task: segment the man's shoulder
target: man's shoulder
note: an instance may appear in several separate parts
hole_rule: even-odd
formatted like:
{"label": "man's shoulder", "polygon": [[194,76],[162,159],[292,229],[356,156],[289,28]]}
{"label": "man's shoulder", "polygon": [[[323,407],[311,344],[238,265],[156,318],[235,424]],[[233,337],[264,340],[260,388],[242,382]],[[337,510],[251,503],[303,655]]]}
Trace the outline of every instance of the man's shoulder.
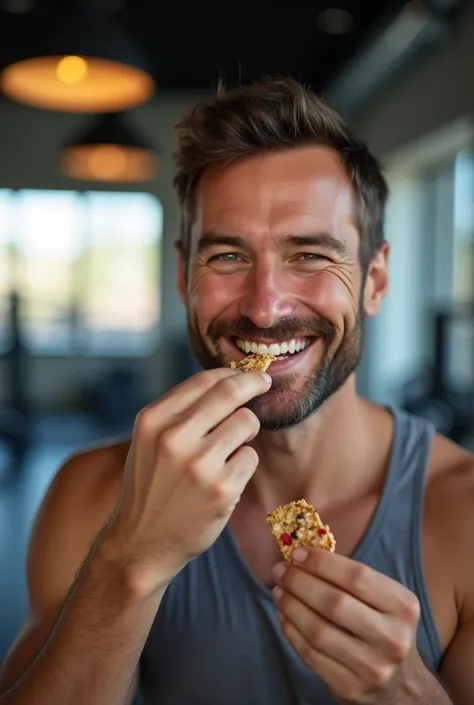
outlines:
{"label": "man's shoulder", "polygon": [[[130,443],[120,442],[90,448],[70,456],[56,472],[39,507],[33,524],[28,547],[28,577],[31,608],[41,613],[60,602],[68,590],[78,568],[88,553],[92,542],[111,516],[119,498],[122,485],[123,468]],[[58,564],[58,554],[62,558]]]}
{"label": "man's shoulder", "polygon": [[108,486],[121,483],[124,468],[131,441],[129,437],[124,439],[111,441],[89,446],[69,456],[58,471],[57,480],[77,489],[82,488],[86,490],[99,491],[104,484]]}
{"label": "man's shoulder", "polygon": [[474,563],[472,559],[472,538],[474,531],[474,454],[467,449],[438,434],[434,437],[426,495],[430,530],[436,537],[439,547],[440,560],[445,559],[445,569],[452,572],[460,593],[471,596],[471,600],[474,604]]}
{"label": "man's shoulder", "polygon": [[455,442],[439,433],[435,433],[433,439],[430,467],[428,481],[437,485],[446,485],[454,490],[465,483],[469,484],[474,482],[474,453],[466,447]]}
{"label": "man's shoulder", "polygon": [[[442,516],[451,515],[455,518],[457,514],[463,514],[465,509],[470,518],[474,504],[474,453],[440,434],[435,434],[433,441],[427,487],[428,495],[444,508]],[[474,523],[474,518],[469,520]]]}
{"label": "man's shoulder", "polygon": [[74,514],[104,516],[111,512],[118,499],[121,488],[124,468],[130,444],[130,438],[118,441],[104,443],[88,447],[69,456],[57,471],[50,485],[45,502],[48,507],[61,505],[62,512],[70,512]]}

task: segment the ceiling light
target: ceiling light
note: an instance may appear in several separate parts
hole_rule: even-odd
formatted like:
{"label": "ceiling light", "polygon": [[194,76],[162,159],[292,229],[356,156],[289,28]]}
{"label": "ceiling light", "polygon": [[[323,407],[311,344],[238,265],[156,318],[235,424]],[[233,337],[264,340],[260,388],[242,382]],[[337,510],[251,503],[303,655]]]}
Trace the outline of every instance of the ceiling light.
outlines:
{"label": "ceiling light", "polygon": [[122,114],[106,114],[97,117],[83,130],[65,143],[60,150],[60,167],[62,172],[70,178],[82,180],[123,183],[149,181],[156,176],[158,168],[158,150],[147,140],[137,130]]}
{"label": "ceiling light", "polygon": [[155,83],[146,61],[129,35],[124,32],[116,19],[88,6],[82,8],[77,6],[71,10],[63,9],[48,13],[39,11],[24,15],[19,26],[23,28],[17,36],[13,37],[0,63],[0,89],[11,99],[38,108],[81,113],[97,113],[125,110],[148,101],[155,91]]}

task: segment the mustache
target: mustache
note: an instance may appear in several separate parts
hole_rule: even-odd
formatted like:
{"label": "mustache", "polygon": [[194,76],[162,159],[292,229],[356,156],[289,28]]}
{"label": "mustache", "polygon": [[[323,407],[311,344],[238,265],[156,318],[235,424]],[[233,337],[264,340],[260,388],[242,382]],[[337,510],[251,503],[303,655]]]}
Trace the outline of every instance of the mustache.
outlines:
{"label": "mustache", "polygon": [[217,320],[212,322],[207,333],[214,340],[223,337],[234,337],[242,339],[258,338],[263,341],[276,342],[282,342],[293,338],[317,336],[327,340],[331,340],[335,333],[335,328],[327,319],[313,317],[309,318],[293,317],[287,317],[280,319],[270,328],[258,328],[248,317],[243,317],[235,321],[229,321]]}

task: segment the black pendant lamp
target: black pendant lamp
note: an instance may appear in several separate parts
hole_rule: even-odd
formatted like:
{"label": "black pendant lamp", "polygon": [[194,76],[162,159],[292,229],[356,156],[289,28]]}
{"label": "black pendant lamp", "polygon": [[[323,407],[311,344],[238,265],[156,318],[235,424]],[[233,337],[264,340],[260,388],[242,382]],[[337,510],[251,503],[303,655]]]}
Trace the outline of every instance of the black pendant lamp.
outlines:
{"label": "black pendant lamp", "polygon": [[8,47],[0,50],[0,89],[11,99],[38,108],[81,113],[101,113],[128,109],[148,101],[155,92],[155,83],[149,66],[133,39],[120,25],[116,18],[97,8],[98,0],[49,0],[30,13],[22,16],[16,36],[12,36]]}
{"label": "black pendant lamp", "polygon": [[67,177],[80,180],[125,183],[149,181],[157,176],[159,156],[157,148],[121,113],[108,113],[94,118],[92,122],[65,143],[60,150],[60,169]]}

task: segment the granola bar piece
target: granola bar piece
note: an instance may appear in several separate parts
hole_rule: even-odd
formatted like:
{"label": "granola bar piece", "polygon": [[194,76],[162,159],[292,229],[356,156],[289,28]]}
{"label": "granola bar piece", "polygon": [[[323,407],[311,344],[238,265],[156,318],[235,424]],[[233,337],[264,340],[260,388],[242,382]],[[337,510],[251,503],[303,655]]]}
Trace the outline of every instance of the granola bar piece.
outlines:
{"label": "granola bar piece", "polygon": [[300,546],[318,546],[330,552],[334,552],[336,545],[335,538],[329,527],[322,522],[317,510],[303,499],[279,507],[265,517],[272,533],[277,541],[279,548],[285,559],[289,560],[294,550]]}
{"label": "granola bar piece", "polygon": [[254,370],[262,372],[266,372],[272,363],[277,359],[276,356],[268,354],[250,354],[245,358],[238,362],[231,362],[230,367],[233,369],[240,369],[245,371]]}

